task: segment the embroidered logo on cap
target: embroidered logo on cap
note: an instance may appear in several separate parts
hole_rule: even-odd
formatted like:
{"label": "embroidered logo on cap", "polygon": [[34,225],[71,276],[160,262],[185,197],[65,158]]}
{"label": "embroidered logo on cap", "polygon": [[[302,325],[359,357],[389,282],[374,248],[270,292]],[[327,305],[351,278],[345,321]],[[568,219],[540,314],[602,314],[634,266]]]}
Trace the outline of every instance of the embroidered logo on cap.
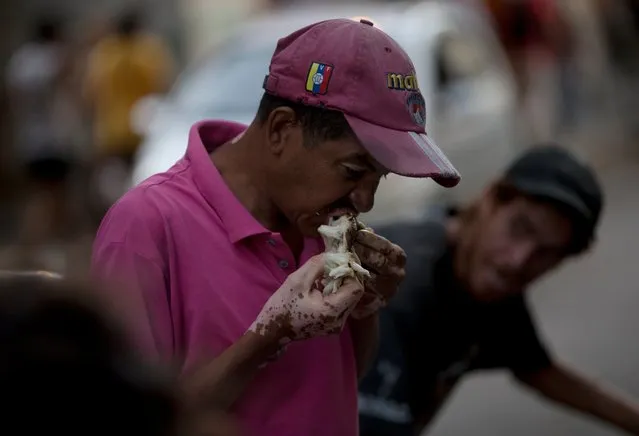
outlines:
{"label": "embroidered logo on cap", "polygon": [[397,73],[386,73],[387,87],[390,89],[404,91],[419,91],[419,87],[417,79],[415,73],[411,73],[406,75]]}
{"label": "embroidered logo on cap", "polygon": [[323,63],[313,62],[307,75],[306,90],[314,94],[322,95],[327,93],[328,86],[333,70],[333,66]]}
{"label": "embroidered logo on cap", "polygon": [[421,127],[425,127],[426,121],[426,113],[425,102],[423,96],[418,92],[410,93],[406,101],[407,107],[411,116],[416,124]]}

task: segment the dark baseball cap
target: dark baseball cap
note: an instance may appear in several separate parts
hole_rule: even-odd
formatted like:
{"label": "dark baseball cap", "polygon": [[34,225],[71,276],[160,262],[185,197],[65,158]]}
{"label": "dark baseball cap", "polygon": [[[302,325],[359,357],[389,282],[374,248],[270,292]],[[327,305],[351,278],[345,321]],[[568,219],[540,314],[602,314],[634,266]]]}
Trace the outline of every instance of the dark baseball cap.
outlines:
{"label": "dark baseball cap", "polygon": [[571,211],[574,218],[578,219],[592,233],[599,221],[603,205],[603,195],[601,186],[592,168],[561,146],[551,144],[535,146],[515,160],[507,170],[504,177],[505,181],[521,192],[537,198],[545,199],[560,205]]}
{"label": "dark baseball cap", "polygon": [[268,94],[304,104],[342,112],[361,143],[374,158],[391,172],[408,177],[430,177],[443,186],[450,187],[457,185],[461,176],[440,149],[426,133],[426,113],[425,102],[420,90],[413,63],[398,43],[368,20],[332,19],[308,25],[279,40],[270,64],[269,73],[264,82],[264,89]]}

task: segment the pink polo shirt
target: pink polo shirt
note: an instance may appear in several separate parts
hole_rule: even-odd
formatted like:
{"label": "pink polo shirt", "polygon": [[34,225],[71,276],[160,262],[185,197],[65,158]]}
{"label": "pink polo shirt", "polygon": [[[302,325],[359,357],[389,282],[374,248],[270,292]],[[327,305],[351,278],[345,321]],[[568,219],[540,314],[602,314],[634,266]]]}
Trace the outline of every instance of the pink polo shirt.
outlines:
{"label": "pink polo shirt", "polygon": [[[246,127],[235,123],[206,121],[192,126],[186,155],[167,172],[152,177],[129,192],[111,208],[102,223],[94,243],[92,263],[94,272],[101,279],[121,282],[110,291],[115,298],[129,303],[134,311],[133,323],[140,346],[163,359],[177,360],[182,370],[216,357],[244,334],[269,297],[298,266],[291,252],[279,234],[268,231],[248,212],[229,189],[209,158],[208,152],[240,134]],[[292,343],[283,357],[261,370],[233,410],[249,436],[357,436],[357,376],[350,331],[347,327],[341,335]],[[309,238],[305,242],[301,263],[323,250],[322,240]]]}

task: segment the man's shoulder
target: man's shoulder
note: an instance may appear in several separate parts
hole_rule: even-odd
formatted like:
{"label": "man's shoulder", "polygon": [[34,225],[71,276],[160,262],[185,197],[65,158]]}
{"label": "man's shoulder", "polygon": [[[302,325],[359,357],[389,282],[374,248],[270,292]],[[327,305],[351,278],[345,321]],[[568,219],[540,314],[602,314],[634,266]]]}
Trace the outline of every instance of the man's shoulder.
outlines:
{"label": "man's shoulder", "polygon": [[189,166],[180,161],[172,168],[166,172],[155,175],[144,181],[127,192],[109,209],[102,222],[95,243],[119,243],[135,241],[151,240],[161,243],[166,237],[168,231],[172,231],[179,227],[180,218],[188,211],[192,214],[202,207],[202,200],[193,181],[188,174]]}
{"label": "man's shoulder", "polygon": [[375,232],[401,247],[405,250],[410,263],[411,258],[417,260],[421,263],[429,259],[434,260],[438,259],[446,250],[448,246],[448,241],[446,229],[446,215],[432,212],[425,216],[421,221],[415,222],[400,222],[376,228]]}
{"label": "man's shoulder", "polygon": [[437,291],[435,287],[436,271],[440,261],[448,252],[449,247],[446,229],[447,214],[430,212],[421,222],[406,224],[397,224],[381,229],[380,234],[402,247],[407,254],[406,275],[398,294],[391,302],[390,309],[395,315],[405,318],[406,323],[413,325],[417,321],[414,319],[410,322],[409,318],[420,318],[421,311],[427,305],[432,305]]}
{"label": "man's shoulder", "polygon": [[148,236],[152,238],[162,234],[163,223],[164,219],[162,211],[155,200],[156,194],[147,186],[137,186],[129,191],[110,207],[102,221],[96,237],[95,244],[97,246],[115,243],[130,243],[134,234],[138,241],[141,236]]}

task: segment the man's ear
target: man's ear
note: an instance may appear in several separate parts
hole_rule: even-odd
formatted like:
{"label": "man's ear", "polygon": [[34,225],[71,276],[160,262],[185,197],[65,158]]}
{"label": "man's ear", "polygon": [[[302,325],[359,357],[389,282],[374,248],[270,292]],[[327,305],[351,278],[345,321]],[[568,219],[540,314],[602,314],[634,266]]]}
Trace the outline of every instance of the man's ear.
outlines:
{"label": "man's ear", "polygon": [[268,147],[269,151],[275,155],[281,155],[289,144],[296,143],[302,139],[297,137],[302,134],[295,112],[290,107],[282,106],[273,110],[269,115],[265,123],[265,140]]}

